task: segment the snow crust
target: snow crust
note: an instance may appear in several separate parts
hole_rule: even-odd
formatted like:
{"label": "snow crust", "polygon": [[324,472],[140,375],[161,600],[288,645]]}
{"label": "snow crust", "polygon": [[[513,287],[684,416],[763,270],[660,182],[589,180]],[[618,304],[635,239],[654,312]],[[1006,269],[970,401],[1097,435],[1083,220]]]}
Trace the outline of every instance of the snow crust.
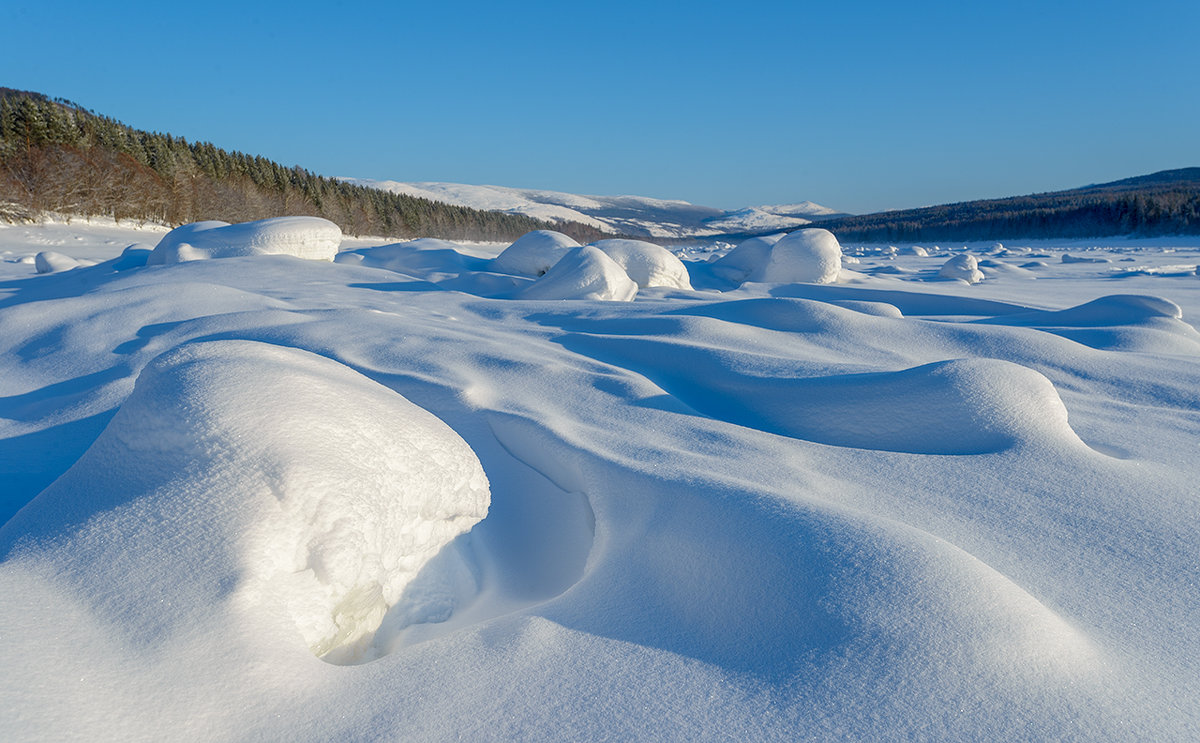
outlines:
{"label": "snow crust", "polygon": [[[693,289],[642,290],[604,250],[576,246],[540,279],[495,269],[503,245],[353,239],[333,263],[262,254],[145,266],[162,228],[61,222],[0,228],[0,647],[0,727],[6,740],[683,740],[1192,740],[1200,726],[1200,589],[1196,580],[1200,419],[1199,246],[1169,242],[952,244],[949,253],[985,256],[978,285],[940,277],[947,250],[841,243],[849,262],[834,282],[746,282],[746,270],[774,249],[678,248]],[[50,250],[80,261],[71,271],[37,274],[36,255]],[[1062,262],[1065,252],[1111,262]]]}
{"label": "snow crust", "polygon": [[148,265],[169,264],[197,260],[271,254],[289,255],[310,260],[332,260],[337,253],[342,237],[340,227],[324,218],[296,216],[274,218],[233,225],[219,221],[209,221],[187,224],[176,228],[162,237],[148,258]]}

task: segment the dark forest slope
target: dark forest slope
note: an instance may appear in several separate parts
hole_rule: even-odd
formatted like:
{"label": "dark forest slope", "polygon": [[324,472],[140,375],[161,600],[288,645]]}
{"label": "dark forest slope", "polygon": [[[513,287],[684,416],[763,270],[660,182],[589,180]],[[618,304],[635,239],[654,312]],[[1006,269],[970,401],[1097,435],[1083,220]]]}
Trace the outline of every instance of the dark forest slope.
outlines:
{"label": "dark forest slope", "polygon": [[348,233],[406,237],[423,236],[473,240],[509,240],[535,229],[557,229],[585,242],[604,236],[596,228],[576,223],[550,223],[522,216],[455,206],[351,184],[313,174],[297,166],[289,168],[259,156],[223,150],[208,142],[191,142],[171,135],[140,131],[61,99],[54,101],[41,94],[0,88],[0,219],[18,219],[50,212],[137,219],[174,225],[210,219],[238,222],[285,215],[317,215],[332,220]]}
{"label": "dark forest slope", "polygon": [[1075,238],[1132,235],[1200,234],[1200,168],[1184,168],[1063,191],[1000,199],[984,200],[826,220],[819,225],[834,232],[840,239],[874,242],[953,240],[963,241],[1008,238]]}

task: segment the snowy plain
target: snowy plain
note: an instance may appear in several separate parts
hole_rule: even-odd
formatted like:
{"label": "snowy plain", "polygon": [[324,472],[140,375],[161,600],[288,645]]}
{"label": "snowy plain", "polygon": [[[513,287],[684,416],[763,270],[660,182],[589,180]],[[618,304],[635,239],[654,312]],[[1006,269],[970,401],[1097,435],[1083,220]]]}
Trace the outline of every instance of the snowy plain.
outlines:
{"label": "snowy plain", "polygon": [[[841,245],[842,269],[831,283],[765,283],[774,242],[678,248],[688,285],[665,258],[639,282],[624,268],[632,251],[554,244],[561,267],[495,258],[508,246],[345,238],[334,262],[261,254],[145,265],[166,228],[79,222],[0,226],[0,596],[0,728],[8,740],[728,740],[1194,740],[1200,737],[1200,340],[1200,244],[1191,238],[930,246]],[[941,268],[961,252],[975,256],[979,283],[944,278]],[[530,276],[496,267],[533,265]]]}

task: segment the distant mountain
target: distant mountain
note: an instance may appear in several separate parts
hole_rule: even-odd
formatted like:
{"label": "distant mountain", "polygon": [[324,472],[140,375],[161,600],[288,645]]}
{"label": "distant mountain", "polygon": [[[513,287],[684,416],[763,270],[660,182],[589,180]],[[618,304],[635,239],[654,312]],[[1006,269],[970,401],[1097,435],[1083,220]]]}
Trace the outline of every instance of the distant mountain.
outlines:
{"label": "distant mountain", "polygon": [[477,209],[523,215],[545,221],[573,221],[605,231],[634,236],[661,238],[704,237],[755,231],[780,231],[793,229],[816,220],[844,215],[826,207],[808,201],[789,205],[748,207],[734,212],[678,201],[635,196],[591,196],[543,190],[436,182],[404,182],[343,177],[344,182],[434,201]]}
{"label": "distant mountain", "polygon": [[821,226],[834,232],[840,239],[870,242],[903,242],[945,240],[963,241],[997,239],[1077,238],[1136,235],[1200,234],[1200,168],[1193,167],[1166,171],[1062,191],[836,218],[822,222]]}

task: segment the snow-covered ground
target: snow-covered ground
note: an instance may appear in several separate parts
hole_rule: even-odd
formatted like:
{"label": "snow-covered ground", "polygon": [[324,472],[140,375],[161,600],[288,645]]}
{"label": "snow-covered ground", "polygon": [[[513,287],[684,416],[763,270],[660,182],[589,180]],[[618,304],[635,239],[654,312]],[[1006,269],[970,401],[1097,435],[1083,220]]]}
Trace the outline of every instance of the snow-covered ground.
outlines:
{"label": "snow-covered ground", "polygon": [[835,210],[809,201],[784,205],[766,205],[728,211],[677,200],[667,200],[636,196],[589,196],[552,191],[495,186],[432,182],[415,183],[355,178],[342,179],[365,186],[471,208],[520,214],[548,221],[574,221],[619,234],[663,238],[678,238],[792,229],[819,219],[839,215]]}
{"label": "snow-covered ground", "polygon": [[[843,268],[832,283],[756,283],[819,259],[821,281],[833,247],[826,240],[750,245],[729,262],[706,248],[680,252],[689,281],[672,276],[675,259],[641,245],[521,249],[557,261],[541,276],[500,272],[502,245],[345,240],[335,262],[271,255],[185,260],[229,251],[179,252],[185,262],[144,265],[165,229],[80,223],[0,227],[0,479],[5,524],[0,531],[0,736],[7,740],[1194,740],[1200,737],[1200,342],[1200,240],[959,246],[841,246]],[[942,266],[962,252],[975,256],[980,283],[940,278]],[[35,257],[49,250],[79,265],[56,263]]]}

